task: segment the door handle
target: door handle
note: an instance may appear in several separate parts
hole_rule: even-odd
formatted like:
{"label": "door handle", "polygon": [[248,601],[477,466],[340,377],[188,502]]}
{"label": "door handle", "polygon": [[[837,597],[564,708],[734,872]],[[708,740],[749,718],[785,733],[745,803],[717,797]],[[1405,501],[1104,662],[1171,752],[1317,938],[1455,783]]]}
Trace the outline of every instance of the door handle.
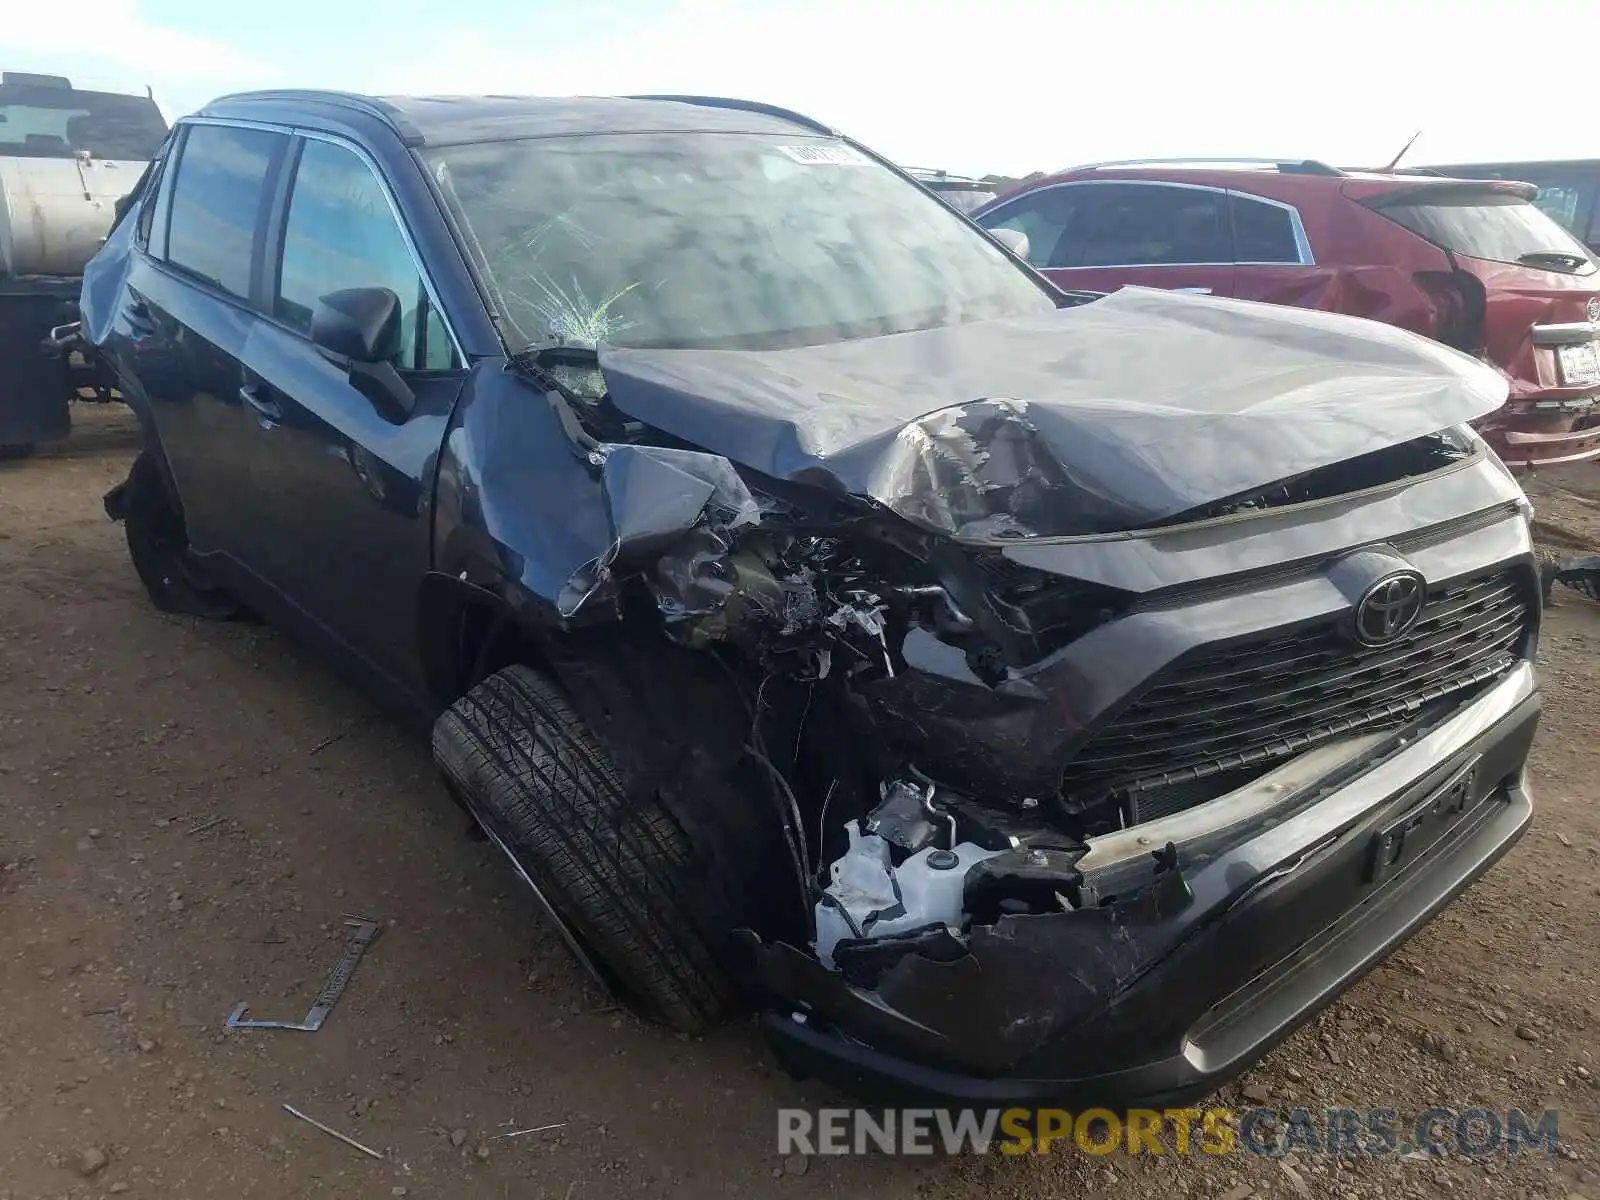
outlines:
{"label": "door handle", "polygon": [[282,420],[282,409],[276,401],[261,394],[258,383],[248,383],[240,386],[238,393],[241,400],[251,408],[265,421],[276,423]]}

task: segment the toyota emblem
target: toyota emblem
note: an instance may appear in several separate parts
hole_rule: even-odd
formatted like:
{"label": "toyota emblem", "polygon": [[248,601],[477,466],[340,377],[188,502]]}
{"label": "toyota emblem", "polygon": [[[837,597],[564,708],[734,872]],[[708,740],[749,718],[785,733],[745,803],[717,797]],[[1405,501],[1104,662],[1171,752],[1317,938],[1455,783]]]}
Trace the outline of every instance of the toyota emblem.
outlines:
{"label": "toyota emblem", "polygon": [[1587,318],[1590,323],[1600,324],[1600,297],[1592,297],[1587,301],[1586,312]]}
{"label": "toyota emblem", "polygon": [[1426,587],[1425,580],[1418,572],[1407,570],[1388,575],[1374,583],[1364,592],[1354,610],[1354,630],[1357,640],[1366,645],[1377,646],[1392,642],[1410,630],[1420,617],[1424,606]]}

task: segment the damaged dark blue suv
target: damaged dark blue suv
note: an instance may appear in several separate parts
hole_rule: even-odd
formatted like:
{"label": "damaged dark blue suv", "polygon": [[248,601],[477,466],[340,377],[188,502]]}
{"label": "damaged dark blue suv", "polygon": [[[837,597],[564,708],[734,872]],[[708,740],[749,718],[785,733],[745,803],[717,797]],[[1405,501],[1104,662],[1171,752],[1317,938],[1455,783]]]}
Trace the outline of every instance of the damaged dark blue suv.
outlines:
{"label": "damaged dark blue suv", "polygon": [[1184,1100],[1235,1074],[1413,932],[1513,844],[1531,816],[1523,766],[1539,715],[1532,662],[1540,608],[1524,497],[1467,423],[1502,404],[1507,385],[1485,364],[1396,329],[1336,315],[1134,289],[1103,297],[1059,294],[1011,252],[878,156],[811,120],[760,105],[710,99],[372,98],[288,91],[227,97],[180,123],[84,280],[81,340],[111,368],[144,427],[145,449],[106,506],[124,524],[134,565],[158,607],[224,618],[246,609],[298,631],[395,708],[428,722],[445,783],[535,893],[566,942],[598,979],[654,1018],[693,1031],[741,1005],[758,1006],[785,1065],[860,1092],[966,1102]]}

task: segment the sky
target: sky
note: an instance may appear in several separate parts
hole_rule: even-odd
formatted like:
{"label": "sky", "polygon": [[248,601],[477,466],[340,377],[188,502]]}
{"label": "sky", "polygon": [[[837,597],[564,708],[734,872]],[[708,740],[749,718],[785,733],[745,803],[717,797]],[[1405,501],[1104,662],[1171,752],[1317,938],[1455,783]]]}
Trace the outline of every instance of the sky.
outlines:
{"label": "sky", "polygon": [[941,0],[401,0],[75,0],[69,5],[6,0],[0,27],[0,67],[68,75],[81,85],[151,86],[169,118],[195,110],[217,94],[260,87],[325,87],[379,94],[496,92],[550,95],[676,92],[736,96],[782,105],[828,122],[905,165],[1010,175],[1114,159],[1185,156],[1313,157],[1345,166],[1380,166],[1421,130],[1407,163],[1600,156],[1600,5],[1591,0],[1349,0],[1337,3],[1135,0],[986,0],[961,4]]}

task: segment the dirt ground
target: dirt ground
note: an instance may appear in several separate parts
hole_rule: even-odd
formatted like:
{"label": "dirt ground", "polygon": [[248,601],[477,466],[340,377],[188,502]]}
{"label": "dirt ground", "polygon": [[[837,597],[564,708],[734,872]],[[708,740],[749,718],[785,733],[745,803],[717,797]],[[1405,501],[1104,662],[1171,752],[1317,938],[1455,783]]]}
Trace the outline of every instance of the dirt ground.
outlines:
{"label": "dirt ground", "polygon": [[[1548,708],[1535,753],[1537,824],[1513,853],[1391,960],[1220,1098],[1226,1104],[1389,1106],[1413,1114],[1435,1105],[1560,1109],[1561,1151],[1473,1161],[1460,1158],[1091,1157],[1069,1149],[1022,1159],[779,1158],[775,1109],[840,1101],[781,1075],[747,1024],[688,1041],[606,1008],[488,848],[464,836],[464,821],[434,781],[427,752],[272,629],[165,618],[147,604],[99,497],[127,471],[137,433],[126,411],[81,408],[72,440],[0,471],[0,1200],[69,1196],[194,1197],[875,1197],[1207,1198],[1407,1196],[1600,1197],[1600,973],[1600,607],[1568,591],[1549,612],[1541,656]],[[258,1016],[299,1017],[337,956],[351,912],[386,923],[326,1027],[316,1034],[223,1030],[224,1017],[244,999]],[[1600,467],[1533,481],[1542,537],[1560,554],[1600,551]],[[376,1162],[288,1115],[285,1102],[389,1156]],[[563,1127],[512,1139],[499,1134],[560,1121]]]}

